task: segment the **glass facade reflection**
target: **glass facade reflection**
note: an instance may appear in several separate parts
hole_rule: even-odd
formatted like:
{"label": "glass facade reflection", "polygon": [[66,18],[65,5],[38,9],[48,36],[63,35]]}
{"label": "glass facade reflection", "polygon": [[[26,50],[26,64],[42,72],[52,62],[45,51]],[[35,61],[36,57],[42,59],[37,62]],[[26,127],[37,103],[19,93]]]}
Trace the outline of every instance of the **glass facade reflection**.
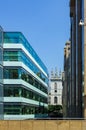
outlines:
{"label": "glass facade reflection", "polygon": [[3,119],[3,30],[1,26],[0,27],[0,119]]}
{"label": "glass facade reflection", "polygon": [[47,94],[48,92],[47,93],[47,88],[43,85],[41,84],[43,83],[38,82],[38,80],[26,71],[22,68],[6,68],[5,66],[4,71],[4,79],[21,79],[32,85],[35,85],[33,86],[44,92]]}
{"label": "glass facade reflection", "polygon": [[13,50],[14,51],[8,50],[4,50],[4,61],[20,61],[24,63],[26,66],[27,64],[27,68],[28,67],[38,76],[45,82],[48,84],[48,82],[47,78],[41,71],[31,60],[32,59],[29,59],[27,55],[23,52],[21,51],[23,50],[15,50],[17,51]]}
{"label": "glass facade reflection", "polygon": [[4,41],[5,45],[7,43],[13,44],[12,43],[18,44],[18,43],[22,44],[26,49],[27,47],[27,50],[31,55],[43,69],[48,75],[48,73],[47,69],[37,54],[31,46],[30,44],[21,32],[5,32],[4,35]]}
{"label": "glass facade reflection", "polygon": [[[4,99],[5,97],[4,106],[4,119],[8,119],[7,117],[14,119],[15,115],[18,115],[18,119],[26,119],[34,115],[34,117],[40,114],[46,114],[47,110],[47,105],[48,87],[48,72],[46,67],[37,54],[26,39],[22,33],[18,32],[4,32],[4,44],[3,59],[4,67],[3,71],[4,83]],[[26,114],[26,118],[25,116]]]}

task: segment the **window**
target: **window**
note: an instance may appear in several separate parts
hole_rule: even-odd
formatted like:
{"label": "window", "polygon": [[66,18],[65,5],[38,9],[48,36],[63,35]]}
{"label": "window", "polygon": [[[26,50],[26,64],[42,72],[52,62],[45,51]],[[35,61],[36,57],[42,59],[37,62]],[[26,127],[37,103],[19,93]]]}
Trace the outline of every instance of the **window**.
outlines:
{"label": "window", "polygon": [[57,97],[54,97],[54,103],[57,104]]}
{"label": "window", "polygon": [[55,81],[54,88],[56,91],[57,89],[57,83]]}
{"label": "window", "polygon": [[54,92],[57,92],[57,83],[55,81],[54,88]]}

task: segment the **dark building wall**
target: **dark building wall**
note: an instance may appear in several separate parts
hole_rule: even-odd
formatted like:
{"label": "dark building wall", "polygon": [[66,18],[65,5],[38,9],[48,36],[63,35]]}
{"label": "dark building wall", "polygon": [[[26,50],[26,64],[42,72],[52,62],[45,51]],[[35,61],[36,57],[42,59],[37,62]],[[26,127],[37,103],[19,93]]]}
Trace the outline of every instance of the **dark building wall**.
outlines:
{"label": "dark building wall", "polygon": [[76,32],[75,34],[76,30],[75,32],[76,24],[76,20],[75,9],[76,11],[75,4],[76,4],[74,0],[74,3],[72,4],[70,12],[71,12],[71,112],[72,116],[74,116],[75,110],[75,102],[76,98],[75,97],[76,91],[75,87],[76,75],[76,39],[75,41],[76,37]]}
{"label": "dark building wall", "polygon": [[84,31],[84,39],[83,37],[84,41],[83,39],[84,42],[82,50],[83,50],[84,54],[83,58],[84,62],[84,64],[82,64],[84,73],[83,74],[83,93],[84,91],[83,96],[83,106],[84,110],[83,114],[86,119],[86,0],[83,0],[84,2],[83,6],[84,10],[84,16],[82,15],[84,20],[85,26],[81,29],[84,29],[83,33]]}
{"label": "dark building wall", "polygon": [[64,69],[63,82],[63,111],[64,117],[68,117],[69,110],[70,104],[70,100],[69,102],[70,98],[69,99],[70,95],[70,89],[69,91],[70,87],[70,41],[67,41],[65,45],[64,52]]}
{"label": "dark building wall", "polygon": [[70,106],[71,104],[70,111],[70,115],[68,116],[72,117],[76,117],[78,118],[82,117],[82,43],[83,45],[82,40],[82,29],[79,25],[79,22],[82,17],[82,0],[70,0],[70,12],[71,28],[70,32],[71,38],[71,80],[70,89],[71,93],[70,100],[71,101]]}
{"label": "dark building wall", "polygon": [[76,116],[82,117],[82,28],[79,26],[79,22],[82,17],[82,9],[81,11],[82,7],[82,0],[81,1],[77,0],[76,1],[76,9],[77,7],[76,12],[77,15],[76,20]]}

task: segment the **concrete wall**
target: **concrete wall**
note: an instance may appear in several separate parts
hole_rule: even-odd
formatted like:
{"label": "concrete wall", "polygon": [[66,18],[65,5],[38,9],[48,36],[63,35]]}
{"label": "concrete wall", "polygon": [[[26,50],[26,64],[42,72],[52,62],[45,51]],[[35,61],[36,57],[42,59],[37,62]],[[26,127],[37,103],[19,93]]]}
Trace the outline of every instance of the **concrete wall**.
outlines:
{"label": "concrete wall", "polygon": [[0,130],[86,130],[86,120],[32,120],[16,121],[12,121],[8,120],[10,121],[1,120],[0,123]]}

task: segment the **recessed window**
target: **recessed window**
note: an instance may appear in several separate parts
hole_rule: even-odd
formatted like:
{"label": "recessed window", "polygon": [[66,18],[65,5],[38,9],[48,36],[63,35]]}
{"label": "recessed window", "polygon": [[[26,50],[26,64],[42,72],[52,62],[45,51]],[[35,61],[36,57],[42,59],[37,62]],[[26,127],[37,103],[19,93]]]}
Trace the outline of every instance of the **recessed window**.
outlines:
{"label": "recessed window", "polygon": [[54,103],[57,104],[57,100],[58,100],[56,96],[54,98]]}
{"label": "recessed window", "polygon": [[57,89],[57,83],[55,81],[54,88],[56,91]]}
{"label": "recessed window", "polygon": [[57,83],[55,81],[54,88],[54,92],[57,92]]}

